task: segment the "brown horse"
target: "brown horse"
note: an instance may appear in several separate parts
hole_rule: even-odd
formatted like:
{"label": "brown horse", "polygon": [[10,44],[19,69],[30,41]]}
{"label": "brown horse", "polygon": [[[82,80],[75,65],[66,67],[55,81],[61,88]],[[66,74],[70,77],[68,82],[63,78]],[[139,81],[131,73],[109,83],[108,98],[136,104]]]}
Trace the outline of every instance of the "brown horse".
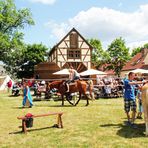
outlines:
{"label": "brown horse", "polygon": [[[65,81],[54,81],[50,83],[49,84],[48,86],[50,90],[54,88],[58,89],[58,92],[61,94],[62,98],[62,107],[64,104],[64,95],[66,96],[66,100],[72,105],[75,105],[76,106],[79,102],[81,98],[82,94],[84,95],[87,101],[86,107],[87,106],[89,105],[89,99],[93,99],[92,96],[93,96],[92,93],[92,89],[94,88],[90,87],[89,87],[88,86],[87,82],[81,80],[77,80],[76,82],[75,80],[75,83],[69,86],[69,91],[70,93],[79,92],[79,98],[75,104],[72,103],[67,97],[67,92],[66,92],[67,90],[65,85]],[[87,90],[89,91],[91,98],[88,97],[86,93]],[[90,89],[86,89],[88,88]]]}
{"label": "brown horse", "polygon": [[142,103],[144,115],[145,122],[146,128],[146,133],[145,133],[147,137],[148,135],[148,83],[146,83],[142,88]]}

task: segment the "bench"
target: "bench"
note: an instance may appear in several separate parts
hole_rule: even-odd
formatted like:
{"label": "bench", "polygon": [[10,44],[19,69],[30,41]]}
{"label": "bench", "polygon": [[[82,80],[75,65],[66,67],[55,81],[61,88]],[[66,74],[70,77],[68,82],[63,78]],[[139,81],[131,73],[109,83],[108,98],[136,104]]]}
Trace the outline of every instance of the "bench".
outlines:
{"label": "bench", "polygon": [[[61,117],[63,114],[63,112],[52,112],[54,113],[50,112],[46,114],[34,115],[33,114],[31,118],[45,117],[46,116],[57,115],[57,127],[59,128],[63,128],[62,117]],[[25,116],[21,117],[17,117],[17,119],[22,120],[22,132],[27,133],[26,120],[29,118]]]}

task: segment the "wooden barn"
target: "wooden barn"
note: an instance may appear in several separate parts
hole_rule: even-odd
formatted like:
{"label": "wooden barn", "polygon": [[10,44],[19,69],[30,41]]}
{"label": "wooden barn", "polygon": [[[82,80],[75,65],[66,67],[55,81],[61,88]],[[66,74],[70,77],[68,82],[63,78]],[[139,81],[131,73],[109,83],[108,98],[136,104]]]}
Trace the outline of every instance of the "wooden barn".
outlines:
{"label": "wooden barn", "polygon": [[36,78],[38,75],[38,78],[43,79],[54,79],[55,77],[56,76],[51,73],[53,73],[60,70],[61,69],[57,66],[58,65],[52,62],[42,62],[40,63],[34,67],[34,74]]}
{"label": "wooden barn", "polygon": [[39,74],[40,78],[48,79],[53,77],[55,78],[58,76],[52,75],[52,73],[65,68],[70,68],[68,67],[72,66],[79,72],[81,72],[91,68],[91,61],[92,47],[84,38],[74,27],[60,42],[53,47],[49,53],[49,55],[48,62],[38,64],[35,68],[35,75]]}

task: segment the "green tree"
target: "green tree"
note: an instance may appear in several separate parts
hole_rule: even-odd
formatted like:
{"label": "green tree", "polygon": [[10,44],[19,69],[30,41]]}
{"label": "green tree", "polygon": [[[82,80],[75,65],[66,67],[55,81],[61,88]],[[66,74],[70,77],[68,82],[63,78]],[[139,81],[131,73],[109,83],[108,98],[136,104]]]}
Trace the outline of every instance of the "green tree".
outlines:
{"label": "green tree", "polygon": [[34,66],[41,62],[46,61],[47,57],[47,52],[48,48],[44,45],[42,44],[35,44],[31,45],[27,45],[27,47],[23,54],[23,62],[24,63],[20,64],[21,66],[20,68],[22,73],[20,74],[21,76],[21,77],[26,75],[23,74],[28,73],[29,76],[30,74],[30,76],[34,74]]}
{"label": "green tree", "polygon": [[22,38],[22,33],[18,31],[26,26],[24,25],[33,25],[34,23],[33,19],[31,18],[31,14],[29,10],[30,9],[23,9],[17,10],[13,0],[0,0],[0,56],[0,61],[4,61],[5,62],[8,58],[9,57],[8,55],[12,53],[10,52],[14,52],[19,45],[20,43],[20,39],[19,41],[18,36],[21,36]]}
{"label": "green tree", "polygon": [[110,69],[114,70],[116,74],[116,75],[120,76],[121,71],[126,62],[130,59],[129,50],[127,47],[126,49],[125,42],[121,37],[116,39],[110,44],[107,51],[108,51],[110,58],[109,63],[108,61],[109,65],[107,68]]}
{"label": "green tree", "polygon": [[134,48],[132,51],[131,57],[132,56],[133,57],[134,56],[141,51],[141,47],[136,47],[138,48]]}
{"label": "green tree", "polygon": [[98,68],[103,64],[105,63],[108,56],[108,54],[103,50],[102,45],[100,41],[100,40],[95,39],[92,39],[88,40],[88,41],[93,48],[92,55],[92,63],[94,64],[96,68]]}
{"label": "green tree", "polygon": [[144,44],[143,48],[147,48],[148,50],[148,43]]}
{"label": "green tree", "polygon": [[21,78],[24,77],[29,77],[33,76],[34,72],[34,66],[37,64],[46,60],[47,52],[45,52],[49,49],[47,47],[41,44],[25,45],[22,43],[21,47],[19,47],[11,53],[11,56],[9,53],[8,58],[8,59],[10,59],[5,62],[6,63],[5,67],[8,72],[15,77]]}
{"label": "green tree", "polygon": [[132,50],[132,54],[131,55],[132,57],[138,53],[142,51],[140,50],[143,48],[147,48],[148,50],[148,43],[145,44],[141,47],[138,47]]}
{"label": "green tree", "polygon": [[[12,76],[16,78],[18,77],[18,73],[20,70],[20,66],[21,68],[20,64],[22,63],[23,59],[22,55],[23,56],[22,48],[21,50],[17,49],[19,50],[15,50],[15,51],[10,54],[12,55],[8,54],[10,55],[7,55],[8,60],[6,61],[4,66],[8,73]],[[18,58],[15,57],[20,57]]]}

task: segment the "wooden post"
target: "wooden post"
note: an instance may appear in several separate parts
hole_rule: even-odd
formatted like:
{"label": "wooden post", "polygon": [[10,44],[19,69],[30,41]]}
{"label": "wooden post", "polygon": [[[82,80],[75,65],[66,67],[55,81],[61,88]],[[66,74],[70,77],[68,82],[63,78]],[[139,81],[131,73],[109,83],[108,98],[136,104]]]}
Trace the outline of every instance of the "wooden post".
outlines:
{"label": "wooden post", "polygon": [[58,113],[57,120],[57,124],[59,128],[60,126],[60,120],[59,115]]}
{"label": "wooden post", "polygon": [[22,121],[22,132],[27,133],[26,124],[26,122],[24,118]]}
{"label": "wooden post", "polygon": [[62,117],[61,118],[62,114],[59,114],[58,116],[60,127],[63,128]]}

